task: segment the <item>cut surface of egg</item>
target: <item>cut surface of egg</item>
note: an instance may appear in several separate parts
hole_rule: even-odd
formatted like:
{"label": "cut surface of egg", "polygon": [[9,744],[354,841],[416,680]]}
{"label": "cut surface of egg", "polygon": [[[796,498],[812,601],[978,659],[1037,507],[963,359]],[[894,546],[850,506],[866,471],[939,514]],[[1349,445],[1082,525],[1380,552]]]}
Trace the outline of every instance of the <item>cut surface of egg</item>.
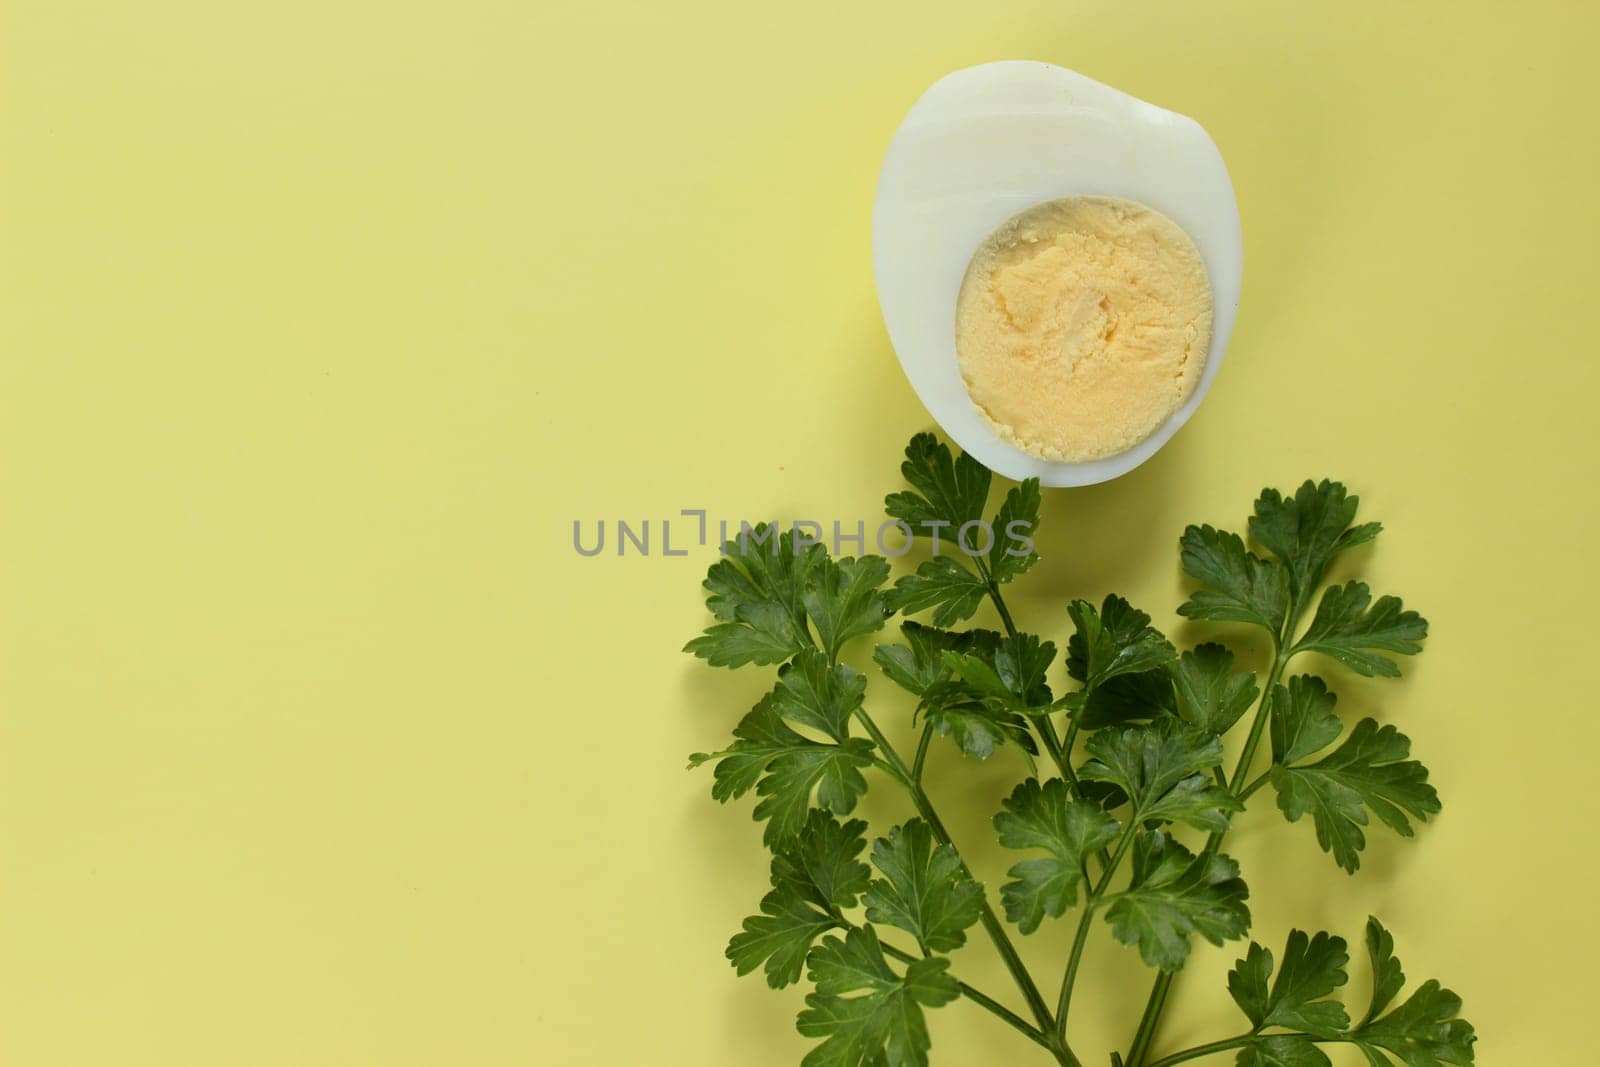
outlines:
{"label": "cut surface of egg", "polygon": [[[1034,476],[1048,486],[1086,485],[1108,480],[1135,468],[1162,447],[1198,407],[1220,367],[1236,314],[1242,273],[1242,246],[1236,198],[1219,150],[1200,124],[1061,67],[1030,61],[1004,61],[956,71],[929,88],[901,122],[885,157],[874,205],[872,238],[875,278],[884,319],[894,349],[917,395],[950,439],[992,469],[1016,480]],[[1210,282],[1214,316],[1204,370],[1189,397],[1150,435],[1116,455],[1079,463],[1041,458],[1004,439],[974,403],[962,378],[956,350],[956,309],[962,283],[974,254],[994,230],[1020,212],[1048,201],[1085,196],[1116,198],[1147,206],[1176,223],[1194,241]]]}

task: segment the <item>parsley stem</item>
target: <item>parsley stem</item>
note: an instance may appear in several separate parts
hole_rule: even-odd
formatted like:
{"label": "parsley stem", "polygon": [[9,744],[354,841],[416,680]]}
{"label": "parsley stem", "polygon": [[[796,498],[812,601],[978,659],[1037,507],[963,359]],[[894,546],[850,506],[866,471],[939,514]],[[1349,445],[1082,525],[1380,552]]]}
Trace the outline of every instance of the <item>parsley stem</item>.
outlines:
{"label": "parsley stem", "polygon": [[1017,633],[1016,627],[999,591],[999,587],[981,556],[971,557],[980,577],[985,584],[990,598],[994,604],[1008,635],[1015,637]]}
{"label": "parsley stem", "polygon": [[[1167,1067],[1204,1056],[1246,1046],[1263,1036],[1255,1031],[1233,1037],[1195,1046],[1150,1062],[1146,1067]],[[1329,1036],[1319,1036],[1302,1032],[1288,1032],[1270,1035],[1275,1038],[1290,1038],[1318,1044],[1333,1044],[1351,1041],[1351,1035]]]}
{"label": "parsley stem", "polygon": [[[1049,1033],[1053,1030],[1054,1022],[1037,986],[986,897],[982,901],[980,920],[1023,995],[1042,1032]],[[935,839],[959,852],[926,793],[912,775],[911,771],[864,707],[857,707],[855,714],[892,767],[895,776],[905,787],[919,813],[928,824]],[[1059,1062],[1068,1067],[1081,1067],[1072,1052],[1064,1047],[1053,1049]],[[970,869],[962,858],[961,871],[972,878]]]}
{"label": "parsley stem", "polygon": [[[1072,767],[1072,749],[1078,740],[1078,719],[1067,717],[1067,738],[1064,742],[1056,733],[1056,726],[1050,719],[1050,708],[1042,715],[1029,715],[1040,739],[1054,764],[1074,793],[1078,793],[1078,774]],[[981,557],[973,557],[973,562],[989,591],[989,595],[1005,627],[1006,634],[1016,638],[1016,627],[1000,593],[1000,585],[990,574]],[[1102,865],[1113,864],[1109,854],[1103,847],[1099,853]],[[1067,1032],[1058,1010],[1055,1028],[1062,1033]]]}
{"label": "parsley stem", "polygon": [[[1047,708],[1044,713],[1029,717],[1039,732],[1042,744],[1075,796],[1079,793],[1080,783],[1077,775],[1071,764],[1071,757],[1080,728],[1077,719],[1069,716],[1065,741],[1059,738]],[[1015,638],[1018,632],[1003,599],[998,583],[993,580],[981,557],[973,557],[974,564],[985,583],[990,597],[1010,637]],[[1102,864],[1110,864],[1110,853],[1102,847],[1098,852]]]}
{"label": "parsley stem", "polygon": [[1271,773],[1269,769],[1250,782],[1244,789],[1237,794],[1237,798],[1242,802],[1246,800],[1270,779]]}
{"label": "parsley stem", "polygon": [[[1020,989],[1041,1029],[1048,1033],[1053,1024],[1049,1011],[1031,975],[1027,970],[1003,926],[985,896],[980,914],[982,924]],[[937,839],[954,847],[950,836],[922,788],[913,786],[913,799]],[[1062,1050],[1067,1058],[1062,1062],[1078,1063],[1070,1051]],[[963,859],[962,870],[971,878],[971,873]]]}
{"label": "parsley stem", "polygon": [[1043,746],[1055,764],[1071,785],[1076,786],[1076,777],[1070,766],[1069,758],[1047,714],[1034,715],[1029,718],[1038,728]]}
{"label": "parsley stem", "polygon": [[[1270,672],[1250,731],[1231,780],[1231,786],[1237,795],[1241,783],[1253,763],[1256,751],[1270,719],[1273,695],[1292,651],[1286,653],[1280,645],[1275,645],[1275,654],[1273,666]],[[1215,846],[1212,842],[1219,844],[1225,831],[1214,831],[1208,843],[1214,852]]]}
{"label": "parsley stem", "polygon": [[1150,1063],[1147,1067],[1167,1067],[1203,1056],[1242,1047],[1250,1042],[1255,1035],[1248,1034],[1200,1045],[1162,1058]]}
{"label": "parsley stem", "polygon": [[910,770],[864,707],[856,707],[855,714],[884,756],[887,765],[895,777],[915,793],[921,792],[915,787]]}
{"label": "parsley stem", "polygon": [[[956,979],[963,995],[992,1013],[1039,1045],[1054,1051],[1047,1035],[997,1001],[968,984]],[[920,958],[888,943],[880,943],[886,955],[908,964]]]}
{"label": "parsley stem", "polygon": [[[1295,649],[1284,649],[1285,641],[1275,637],[1273,664],[1261,696],[1250,731],[1231,780],[1231,788],[1241,802],[1253,793],[1268,777],[1264,774],[1241,790],[1240,783],[1249,772],[1262,736],[1270,719],[1272,696]],[[1146,1067],[1145,1061],[1176,973],[1162,972],[1155,981],[1126,1060],[1127,1067]],[[1220,847],[1225,831],[1214,831],[1207,839],[1205,854],[1214,854]],[[1291,619],[1285,633],[1292,633],[1295,623]]]}
{"label": "parsley stem", "polygon": [[[1028,716],[1039,732],[1043,746],[1067,782],[1076,789],[1077,779],[1070,765],[1070,741],[1064,746],[1050,718],[1048,710],[1042,714]],[[1019,633],[997,584],[982,557],[975,555],[972,560],[1009,637],[1015,639]]]}
{"label": "parsley stem", "polygon": [[1152,1041],[1173,980],[1173,973],[1163,972],[1157,976],[1126,1060],[1127,1067],[1140,1067]]}
{"label": "parsley stem", "polygon": [[933,726],[929,723],[924,725],[919,741],[911,772],[913,781],[920,786],[922,780],[924,767],[933,732]]}
{"label": "parsley stem", "polygon": [[1064,1041],[1071,1000],[1079,967],[1095,911],[1133,839],[1139,823],[1135,813],[1130,813],[1128,822],[1114,851],[1104,866],[1099,880],[1087,895],[1063,978],[1056,1013],[1056,1034]]}
{"label": "parsley stem", "polygon": [[875,756],[871,758],[872,764],[880,770],[887,774],[892,778],[899,780],[901,776],[901,770],[881,758]]}

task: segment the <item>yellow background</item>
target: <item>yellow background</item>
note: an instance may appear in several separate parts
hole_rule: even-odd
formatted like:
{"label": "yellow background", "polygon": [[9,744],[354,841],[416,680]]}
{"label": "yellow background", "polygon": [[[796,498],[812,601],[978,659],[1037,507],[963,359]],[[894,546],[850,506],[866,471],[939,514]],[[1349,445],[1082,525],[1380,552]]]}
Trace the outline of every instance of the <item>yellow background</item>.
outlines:
{"label": "yellow background", "polygon": [[[12,1067],[796,1063],[806,1046],[791,1027],[801,993],[735,977],[720,951],[763,892],[765,869],[748,802],[719,808],[683,754],[720,745],[767,676],[707,670],[677,650],[705,621],[696,583],[710,558],[577,558],[571,521],[655,518],[702,506],[715,517],[877,517],[907,436],[929,424],[886,346],[873,295],[867,237],[876,166],[899,117],[926,85],[951,68],[1008,56],[1053,60],[1200,119],[1220,143],[1237,187],[1246,239],[1245,298],[1226,366],[1201,413],[1153,462],[1114,484],[1048,495],[1043,563],[1013,593],[1020,623],[1062,639],[1066,599],[1122,591],[1184,640],[1175,536],[1191,520],[1240,526],[1257,489],[1327,474],[1347,480],[1389,532],[1346,566],[1428,614],[1433,636],[1402,684],[1362,684],[1329,667],[1346,709],[1402,724],[1445,798],[1445,814],[1408,844],[1380,829],[1359,877],[1347,878],[1260,795],[1230,841],[1251,879],[1257,936],[1277,945],[1291,923],[1358,935],[1369,910],[1390,922],[1413,980],[1437,974],[1464,995],[1486,1065],[1586,1062],[1596,948],[1593,633],[1596,474],[1597,9],[1587,3],[1008,3],[278,2],[11,0],[5,11],[5,278],[0,385],[0,1062]],[[985,820],[1020,769],[1008,754],[977,766],[940,747],[931,765],[936,796],[992,891],[1005,867]],[[1096,934],[1073,1032],[1092,1063],[1126,1039],[1147,983],[1132,954]],[[1161,1048],[1236,1030],[1221,978],[1237,951],[1204,948],[1179,986]],[[935,1064],[1042,1063],[1038,1051],[968,1004],[933,1014]],[[1025,941],[1050,994],[1069,931],[1059,922]],[[1015,999],[979,937],[955,961],[961,976]],[[907,811],[883,788],[866,807],[880,829]],[[878,701],[903,738],[909,709],[877,684]]]}

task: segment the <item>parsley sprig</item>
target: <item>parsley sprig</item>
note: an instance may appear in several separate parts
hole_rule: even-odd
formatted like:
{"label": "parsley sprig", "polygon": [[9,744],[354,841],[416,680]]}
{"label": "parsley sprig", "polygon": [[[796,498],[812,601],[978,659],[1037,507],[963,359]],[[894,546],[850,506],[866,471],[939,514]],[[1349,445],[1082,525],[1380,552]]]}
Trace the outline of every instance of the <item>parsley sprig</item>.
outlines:
{"label": "parsley sprig", "polygon": [[[930,552],[915,570],[893,582],[883,557],[831,558],[822,546],[763,525],[728,543],[704,581],[713,623],[686,648],[715,667],[776,666],[774,685],[742,719],[721,751],[692,755],[691,766],[714,763],[712,796],[726,802],[752,792],[771,858],[771,888],[726,951],[740,975],[761,970],[772,987],[811,982],[797,1028],[817,1041],[803,1067],[923,1067],[929,1059],[926,1013],[963,997],[1020,1031],[1063,1067],[1084,1063],[1070,1042],[1072,996],[1096,918],[1159,973],[1127,1054],[1110,1054],[1117,1067],[1160,1067],[1230,1051],[1241,1065],[1323,1066],[1328,1043],[1354,1044],[1372,1064],[1472,1064],[1474,1035],[1454,994],[1431,979],[1395,1005],[1406,982],[1390,935],[1376,919],[1367,920],[1372,999],[1358,1022],[1332,994],[1348,983],[1346,942],[1328,933],[1291,932],[1280,956],[1252,941],[1228,978],[1228,991],[1250,1025],[1246,1032],[1156,1058],[1151,1050],[1170,987],[1199,937],[1217,946],[1246,937],[1251,923],[1245,874],[1221,849],[1233,818],[1267,785],[1288,822],[1309,821],[1318,843],[1346,872],[1355,873],[1375,821],[1406,837],[1441,808],[1406,735],[1369,717],[1347,726],[1329,682],[1290,665],[1397,678],[1400,658],[1420,652],[1428,626],[1418,613],[1356,581],[1328,583],[1334,558],[1377,537],[1380,525],[1354,522],[1359,501],[1337,482],[1306,482],[1290,496],[1264,490],[1243,536],[1193,525],[1180,538],[1182,566],[1198,585],[1178,613],[1191,620],[1266,631],[1271,662],[1262,681],[1216,640],[1180,652],[1144,613],[1116,595],[1065,604],[1065,647],[1017,628],[1002,591],[1038,563],[1039,483],[1013,485],[990,513],[991,472],[924,433],[911,440],[901,471],[909,487],[886,497],[886,514]],[[1013,936],[949,834],[923,781],[928,751],[937,742],[980,761],[1011,750],[1027,773],[992,817],[1000,845],[1019,854],[998,894],[1002,913],[1022,936],[1076,911],[1076,931],[1053,1008],[1017,953]],[[899,614],[898,638],[880,638],[871,657],[886,679],[912,695],[918,747],[905,759],[867,708],[867,677],[840,658],[851,641],[879,633]],[[956,977],[948,957],[977,927],[995,947],[1014,981],[1022,1011]],[[876,837],[853,812],[875,779],[886,779],[909,800],[909,817]],[[1230,774],[1224,768],[1223,735],[1249,719],[1244,744]],[[956,629],[989,603],[1000,628]],[[1070,687],[1058,697],[1052,680],[1059,659]]]}

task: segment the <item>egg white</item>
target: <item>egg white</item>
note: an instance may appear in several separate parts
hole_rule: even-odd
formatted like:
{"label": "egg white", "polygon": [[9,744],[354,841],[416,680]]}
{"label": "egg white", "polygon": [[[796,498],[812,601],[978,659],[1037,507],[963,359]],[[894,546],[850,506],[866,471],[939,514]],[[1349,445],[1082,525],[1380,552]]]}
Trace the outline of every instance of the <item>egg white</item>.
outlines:
{"label": "egg white", "polygon": [[[1242,244],[1237,204],[1225,165],[1214,142],[1198,123],[1056,65],[1027,61],[1002,61],[960,70],[936,82],[911,108],[892,140],[881,171],[873,213],[873,259],[880,305],[892,344],[915,391],[946,435],[993,470],[1015,479],[1038,477],[1047,486],[1083,486],[1115,478],[1137,467],[1161,448],[1194,413],[1220,368],[1237,312],[1242,272]],[[1042,201],[1082,195],[1110,196],[1141,203],[1171,218],[1191,236],[1200,253],[1213,291],[1214,321],[1206,365],[1192,395],[1151,436],[1119,455],[1089,462],[1056,462],[1028,454],[998,436],[970,399],[959,372],[955,344],[956,298],[972,255],[987,236],[1011,216]]]}

